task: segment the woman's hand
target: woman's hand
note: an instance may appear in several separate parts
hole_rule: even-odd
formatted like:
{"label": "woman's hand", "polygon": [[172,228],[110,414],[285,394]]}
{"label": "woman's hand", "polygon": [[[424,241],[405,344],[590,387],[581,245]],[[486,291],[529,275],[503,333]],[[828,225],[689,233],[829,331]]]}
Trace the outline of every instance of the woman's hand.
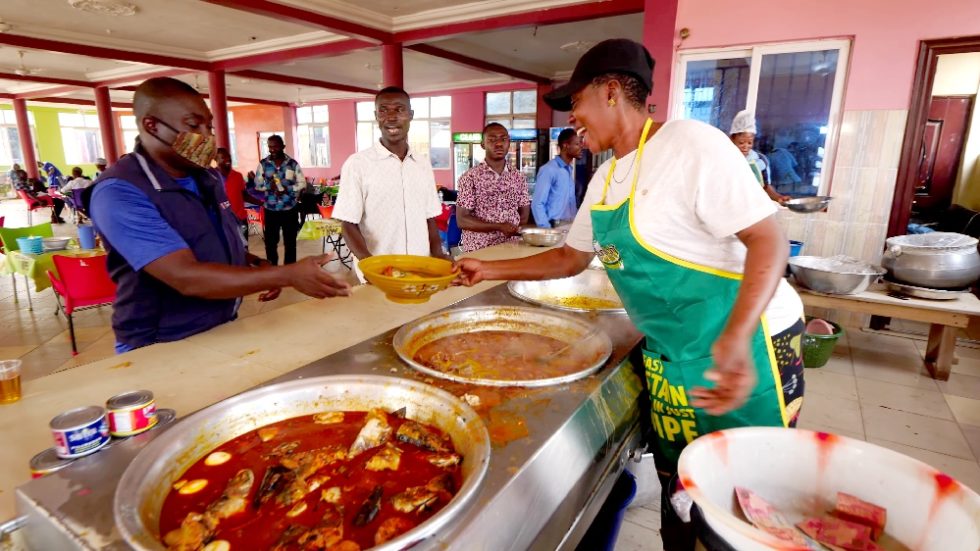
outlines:
{"label": "woman's hand", "polygon": [[484,280],[483,267],[483,262],[477,259],[471,258],[464,258],[455,262],[452,269],[459,272],[456,278],[452,283],[454,285],[461,285],[470,287]]}
{"label": "woman's hand", "polygon": [[708,414],[717,416],[731,412],[743,406],[757,383],[757,379],[750,349],[750,339],[726,333],[721,335],[711,349],[715,366],[705,373],[705,378],[716,384],[711,388],[699,387],[691,390],[691,394],[695,399],[691,405],[705,410]]}

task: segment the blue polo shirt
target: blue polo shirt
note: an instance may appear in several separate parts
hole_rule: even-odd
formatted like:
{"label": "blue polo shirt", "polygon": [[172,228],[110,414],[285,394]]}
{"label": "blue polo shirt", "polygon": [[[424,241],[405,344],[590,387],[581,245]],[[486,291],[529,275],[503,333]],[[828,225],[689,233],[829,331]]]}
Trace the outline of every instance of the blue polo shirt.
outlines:
{"label": "blue polo shirt", "polygon": [[564,161],[560,156],[557,156],[539,169],[537,176],[531,205],[536,224],[540,227],[551,227],[551,220],[561,220],[570,221],[574,219],[577,211],[573,173],[573,167]]}

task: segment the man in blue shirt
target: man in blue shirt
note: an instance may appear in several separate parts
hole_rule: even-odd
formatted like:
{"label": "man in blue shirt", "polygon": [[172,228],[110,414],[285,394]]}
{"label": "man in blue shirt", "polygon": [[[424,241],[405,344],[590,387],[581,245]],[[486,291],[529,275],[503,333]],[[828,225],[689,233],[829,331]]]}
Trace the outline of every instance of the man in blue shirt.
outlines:
{"label": "man in blue shirt", "polygon": [[349,294],[349,284],[335,280],[320,267],[330,259],[328,255],[312,257],[286,267],[275,267],[245,251],[236,221],[220,181],[208,169],[215,152],[211,113],[198,92],[185,83],[169,78],[156,78],[143,82],[135,92],[133,104],[141,140],[133,152],[120,159],[82,194],[94,224],[106,243],[108,272],[117,285],[112,320],[118,353],[154,343],[179,340],[235,319],[241,296],[263,291],[258,300],[271,300],[277,297],[281,287],[290,286],[307,295],[322,298]]}
{"label": "man in blue shirt", "polygon": [[536,224],[540,227],[555,227],[565,222],[571,222],[575,217],[577,211],[572,162],[581,156],[582,149],[580,138],[573,129],[568,128],[559,133],[558,142],[560,150],[558,155],[539,169],[536,180],[532,201],[532,210]]}

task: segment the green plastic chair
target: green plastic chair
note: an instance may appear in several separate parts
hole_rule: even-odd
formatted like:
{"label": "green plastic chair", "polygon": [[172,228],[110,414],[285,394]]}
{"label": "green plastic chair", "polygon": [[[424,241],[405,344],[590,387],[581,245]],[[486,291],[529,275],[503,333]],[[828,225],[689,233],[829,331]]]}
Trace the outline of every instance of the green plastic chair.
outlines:
{"label": "green plastic chair", "polygon": [[[32,236],[53,237],[53,231],[52,224],[49,222],[33,226],[17,228],[8,228],[0,227],[0,251],[5,253],[19,250],[19,245],[16,238]],[[15,303],[18,302],[15,274],[11,272],[11,277]],[[25,282],[25,288],[32,310],[32,300],[30,296],[28,276],[24,276]]]}

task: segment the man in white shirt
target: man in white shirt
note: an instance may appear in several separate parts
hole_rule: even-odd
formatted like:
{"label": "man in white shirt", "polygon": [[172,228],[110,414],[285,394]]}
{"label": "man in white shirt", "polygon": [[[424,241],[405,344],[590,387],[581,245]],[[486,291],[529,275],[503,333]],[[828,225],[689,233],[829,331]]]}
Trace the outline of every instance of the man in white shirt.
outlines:
{"label": "man in white shirt", "polygon": [[411,149],[408,142],[408,134],[413,115],[408,94],[400,88],[389,87],[380,91],[375,97],[375,115],[381,131],[381,140],[368,149],[355,153],[347,159],[342,168],[339,191],[332,217],[342,221],[345,242],[358,260],[381,254],[407,254],[445,258],[435,219],[442,211],[429,158]]}

